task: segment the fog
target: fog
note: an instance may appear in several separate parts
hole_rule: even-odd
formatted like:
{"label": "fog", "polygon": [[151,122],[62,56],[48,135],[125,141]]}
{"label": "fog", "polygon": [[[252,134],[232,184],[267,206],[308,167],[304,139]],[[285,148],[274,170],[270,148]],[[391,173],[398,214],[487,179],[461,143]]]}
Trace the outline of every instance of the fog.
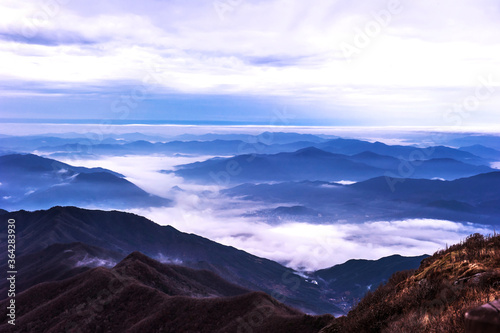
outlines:
{"label": "fog", "polygon": [[[131,181],[146,191],[173,200],[175,204],[171,207],[127,210],[144,216],[161,225],[170,225],[183,232],[194,233],[220,243],[238,248],[258,256],[274,260],[295,269],[309,271],[332,266],[354,258],[375,259],[394,254],[409,256],[431,254],[444,247],[458,242],[471,233],[492,233],[487,227],[441,220],[427,219],[413,219],[397,221],[367,221],[363,223],[337,223],[330,225],[311,224],[306,222],[284,220],[278,225],[269,224],[255,217],[241,217],[243,213],[272,207],[263,203],[256,204],[252,202],[230,199],[218,194],[219,187],[190,184],[172,174],[161,174],[158,170],[171,169],[176,165],[202,160],[211,157],[173,157],[158,155],[151,156],[138,156],[106,157],[96,160],[62,160],[72,165],[91,167],[101,166],[123,174]],[[171,190],[175,185],[182,190]]]}

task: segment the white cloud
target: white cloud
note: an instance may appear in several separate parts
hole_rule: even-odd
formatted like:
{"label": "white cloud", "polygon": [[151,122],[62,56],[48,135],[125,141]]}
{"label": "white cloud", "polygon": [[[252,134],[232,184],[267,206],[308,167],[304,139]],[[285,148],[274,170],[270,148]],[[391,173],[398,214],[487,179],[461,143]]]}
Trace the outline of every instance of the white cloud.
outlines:
{"label": "white cloud", "polygon": [[[330,114],[335,107],[357,109],[359,119],[383,111],[408,120],[433,118],[451,103],[458,102],[475,88],[479,77],[493,74],[498,88],[500,79],[500,38],[497,33],[499,6],[495,0],[465,1],[442,1],[438,5],[429,0],[416,2],[400,1],[400,11],[390,15],[389,23],[368,39],[367,46],[356,46],[356,41],[376,19],[377,13],[389,10],[391,1],[364,1],[353,4],[337,1],[318,0],[313,5],[298,0],[244,1],[236,5],[221,20],[211,1],[182,2],[178,1],[161,2],[149,1],[139,6],[132,1],[88,2],[67,2],[48,10],[47,1],[3,2],[0,17],[7,27],[1,32],[15,40],[0,42],[0,56],[9,66],[0,67],[0,75],[9,80],[47,83],[47,89],[64,87],[70,89],[99,89],[126,82],[141,82],[150,75],[155,74],[154,92],[159,95],[171,92],[217,94],[242,94],[285,97],[290,101],[301,101],[312,106],[308,111],[318,116]],[[487,123],[500,104],[499,98],[492,98],[476,112],[476,122]],[[357,51],[351,62],[346,61],[341,43],[353,44]],[[22,41],[22,32],[32,25],[35,37]],[[25,93],[12,86],[10,94]]]}
{"label": "white cloud", "polygon": [[[424,254],[431,254],[444,247],[458,242],[471,233],[492,233],[490,229],[476,225],[456,223],[451,221],[428,219],[415,219],[399,221],[382,221],[353,224],[348,223],[327,225],[323,225],[295,222],[283,222],[279,225],[270,225],[252,218],[244,218],[228,214],[222,216],[218,210],[207,208],[199,209],[194,205],[182,205],[178,201],[176,207],[141,210],[133,210],[133,212],[143,215],[162,225],[171,225],[181,231],[197,234],[226,245],[230,245],[256,255],[277,261],[295,269],[312,270],[329,267],[354,258],[367,259],[376,259],[394,254],[413,256]],[[219,208],[225,207],[217,200]],[[231,203],[225,203],[228,208]]]}
{"label": "white cloud", "polygon": [[[161,225],[170,225],[183,232],[194,233],[226,245],[230,245],[256,255],[281,262],[292,268],[311,270],[328,267],[355,258],[376,259],[396,253],[409,256],[433,253],[437,250],[458,242],[473,232],[488,233],[493,231],[483,226],[431,219],[414,219],[398,221],[367,221],[363,223],[340,223],[320,225],[294,221],[283,221],[278,225],[271,225],[262,221],[258,218],[241,217],[246,212],[275,207],[271,205],[225,198],[217,194],[218,187],[188,184],[181,178],[155,172],[161,169],[169,169],[176,165],[204,159],[204,157],[190,158],[155,155],[153,156],[120,156],[102,157],[96,160],[61,160],[75,166],[95,167],[100,166],[123,174],[130,180],[148,192],[173,199],[175,206],[169,207],[129,210],[132,212],[144,216]],[[185,191],[171,191],[172,186],[178,186]]]}

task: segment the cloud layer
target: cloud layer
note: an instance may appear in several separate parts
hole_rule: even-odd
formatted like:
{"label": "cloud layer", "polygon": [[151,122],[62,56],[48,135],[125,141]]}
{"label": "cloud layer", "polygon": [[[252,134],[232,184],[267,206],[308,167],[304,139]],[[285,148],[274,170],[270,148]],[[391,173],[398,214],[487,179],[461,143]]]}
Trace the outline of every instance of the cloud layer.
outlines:
{"label": "cloud layer", "polygon": [[[102,158],[98,160],[64,160],[69,164],[91,167],[101,166],[123,174],[130,180],[148,192],[173,199],[175,203],[174,207],[129,210],[146,217],[161,225],[170,225],[181,231],[198,234],[220,243],[242,249],[255,255],[275,260],[295,269],[312,270],[329,267],[354,258],[376,259],[396,253],[409,256],[433,253],[439,249],[458,242],[471,233],[490,233],[493,231],[481,226],[430,219],[416,219],[397,221],[367,221],[363,223],[338,223],[330,225],[317,225],[298,221],[283,221],[278,225],[270,225],[258,219],[241,217],[243,213],[271,207],[263,203],[259,206],[251,202],[228,199],[217,194],[218,188],[187,184],[180,178],[155,172],[161,169],[168,169],[178,164],[204,159],[204,157],[192,158],[174,158],[162,156],[125,156]],[[172,186],[178,186],[184,191],[172,190]]]}
{"label": "cloud layer", "polygon": [[[457,125],[443,117],[448,109],[474,94],[482,79],[489,78],[495,91],[500,90],[500,38],[498,34],[500,7],[496,0],[434,2],[429,0],[415,2],[394,0],[358,1],[354,4],[343,1],[318,0],[312,5],[299,0],[245,1],[148,1],[139,3],[132,1],[90,1],[38,0],[22,2],[8,0],[1,3],[0,18],[4,24],[0,29],[0,56],[9,66],[0,67],[4,99],[10,102],[7,115],[14,114],[12,110],[26,96],[41,98],[66,96],[67,108],[77,109],[76,97],[90,105],[103,96],[129,94],[139,91],[154,102],[147,107],[162,104],[156,112],[146,116],[170,119],[177,116],[165,101],[177,96],[223,95],[244,96],[294,106],[303,118],[330,119],[358,123],[368,119],[373,123]],[[478,104],[469,117],[462,119],[464,123],[483,124],[499,119],[495,112],[500,104],[499,94],[492,94]],[[110,117],[109,102],[95,116]],[[201,117],[204,112],[183,106],[183,111]],[[235,115],[234,108],[226,107],[225,115]],[[39,117],[61,115],[60,110]]]}

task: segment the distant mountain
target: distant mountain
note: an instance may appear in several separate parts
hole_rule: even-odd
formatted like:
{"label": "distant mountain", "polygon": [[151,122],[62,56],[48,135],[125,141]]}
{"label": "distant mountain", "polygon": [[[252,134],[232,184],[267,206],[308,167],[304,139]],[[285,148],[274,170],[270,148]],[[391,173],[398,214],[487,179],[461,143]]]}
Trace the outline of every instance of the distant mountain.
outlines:
{"label": "distant mountain", "polygon": [[498,225],[500,216],[500,172],[491,172],[470,177],[449,181],[379,177],[349,185],[342,185],[326,182],[286,182],[275,184],[245,184],[221,191],[225,195],[280,206],[292,203],[322,212],[322,217],[316,218],[312,215],[308,218],[312,222],[322,222],[335,223],[340,220],[348,220],[352,222],[414,218],[430,218]]}
{"label": "distant mountain", "polygon": [[[171,155],[184,154],[201,156],[205,155],[220,156],[259,155],[269,154],[288,153],[312,147],[335,154],[351,156],[368,152],[405,161],[440,159],[451,159],[474,166],[489,166],[490,159],[477,156],[467,151],[441,146],[421,148],[411,146],[389,145],[379,142],[370,142],[353,139],[343,139],[339,138],[331,140],[312,135],[292,133],[277,133],[263,132],[259,136],[237,135],[209,135],[200,137],[191,135],[180,137],[191,141],[179,140],[166,142],[149,140],[139,140],[131,142],[117,140],[109,142],[95,142],[91,145],[82,145],[74,142],[58,145],[37,146],[37,151],[54,157],[75,155],[79,156],[92,157],[100,155],[117,155],[132,154],[141,155],[154,153]],[[370,156],[354,156],[350,161],[356,163]],[[369,166],[375,167],[380,162],[373,155]],[[394,161],[388,165],[393,169],[400,167],[400,163],[395,165]],[[461,174],[462,178],[468,174]],[[428,168],[427,173],[432,169]]]}
{"label": "distant mountain", "polygon": [[500,161],[500,151],[495,149],[476,144],[476,145],[461,147],[458,149],[460,150],[468,152],[485,159],[497,162]]}
{"label": "distant mountain", "polygon": [[496,135],[468,135],[464,136],[452,138],[447,141],[448,145],[461,147],[475,145],[480,145],[497,150],[500,150],[500,136]]}
{"label": "distant mountain", "polygon": [[141,140],[119,144],[98,144],[90,146],[88,150],[82,151],[81,147],[76,144],[68,144],[60,146],[44,146],[37,149],[39,151],[48,154],[59,154],[62,152],[67,155],[72,153],[79,154],[83,156],[106,155],[120,155],[131,154],[142,155],[155,153],[171,155],[180,154],[207,155],[232,156],[232,155],[245,153],[251,151],[266,149],[268,145],[260,144],[250,144],[240,140],[225,140],[203,141],[185,141],[153,142]]}
{"label": "distant mountain", "polygon": [[420,266],[421,261],[430,256],[425,255],[414,257],[405,257],[398,255],[393,255],[376,260],[371,260],[353,259],[341,264],[329,268],[316,271],[313,277],[320,284],[325,284],[328,290],[334,290],[328,297],[337,298],[339,301],[344,300],[348,306],[360,300],[369,291],[373,291],[381,284],[387,282],[391,275],[395,272],[416,269]]}
{"label": "distant mountain", "polygon": [[[51,244],[80,242],[122,254],[138,251],[164,262],[171,262],[198,269],[207,269],[223,277],[228,281],[247,289],[267,292],[273,295],[281,295],[285,303],[308,313],[333,313],[340,314],[344,312],[331,302],[321,296],[323,291],[316,285],[296,274],[291,270],[273,261],[257,257],[232,247],[222,245],[195,235],[182,233],[169,226],[161,226],[137,215],[114,211],[110,212],[80,209],[75,207],[55,207],[49,210],[30,212],[22,211],[7,213],[5,219],[12,218],[16,219],[17,256],[22,256],[42,251]],[[5,258],[7,248],[5,238],[0,241],[0,252]]]}
{"label": "distant mountain", "polygon": [[276,181],[323,180],[331,181],[338,180],[357,180],[370,178],[383,174],[383,170],[360,163],[353,162],[345,155],[329,153],[313,147],[309,147],[290,153],[280,153],[272,155],[240,155],[226,159],[216,159],[179,166],[175,173],[183,178],[200,182],[217,182],[232,183]]}
{"label": "distant mountain", "polygon": [[57,205],[75,205],[91,207],[100,207],[115,208],[165,206],[170,204],[170,200],[151,195],[125,179],[122,175],[106,169],[76,167],[50,159],[31,154],[24,155],[20,154],[0,156],[0,206],[10,210],[22,208],[27,209],[42,209]]}
{"label": "distant mountain", "polygon": [[487,165],[488,162],[468,152],[443,146],[433,146],[424,148],[420,148],[411,146],[393,145],[389,145],[379,142],[372,143],[354,139],[343,139],[339,138],[316,145],[316,147],[326,151],[338,154],[353,155],[365,152],[371,152],[380,155],[390,156],[409,161],[418,160],[449,158],[469,164],[476,165]]}
{"label": "distant mountain", "polygon": [[[51,331],[69,331],[77,328],[81,331],[90,332],[102,331],[111,332],[189,332],[196,331],[219,332],[234,332],[249,328],[254,332],[317,332],[332,320],[332,316],[313,317],[305,315],[280,303],[266,294],[256,292],[250,293],[246,290],[225,281],[211,272],[170,265],[165,265],[151,259],[138,252],[133,252],[112,269],[96,268],[65,280],[37,285],[16,296],[17,313],[15,331],[7,322],[6,309],[8,300],[1,302],[2,323],[0,329],[4,332],[27,330],[40,332]],[[259,321],[255,322],[253,316],[259,315]]]}
{"label": "distant mountain", "polygon": [[[219,183],[223,185],[251,182],[301,181],[306,180],[337,181],[345,180],[360,181],[385,175],[402,178],[439,178],[450,180],[495,171],[488,166],[467,164],[450,158],[438,158],[408,161],[367,151],[351,156],[328,152],[314,147],[308,147],[290,153],[242,155],[224,159],[220,158],[178,166],[175,174],[191,181],[207,183]],[[361,141],[354,140],[357,146]]]}
{"label": "distant mountain", "polygon": [[327,141],[322,137],[310,134],[306,134],[282,132],[271,132],[267,131],[257,135],[247,134],[221,134],[211,133],[200,135],[185,134],[174,137],[175,140],[186,141],[202,141],[225,140],[238,140],[251,143],[257,142],[264,143],[267,145],[278,144],[287,144],[302,141],[306,141],[310,143],[317,143]]}
{"label": "distant mountain", "polygon": [[386,171],[385,175],[393,175],[400,178],[438,178],[447,180],[451,180],[494,171],[496,170],[483,165],[473,165],[458,161],[451,158],[437,158],[418,160],[406,161],[394,157],[381,155],[371,152],[365,151],[365,152],[351,156],[350,159],[357,162],[383,169]]}
{"label": "distant mountain", "polygon": [[32,152],[40,147],[47,146],[62,146],[70,144],[73,144],[80,149],[85,148],[90,145],[97,144],[117,144],[121,141],[110,138],[103,138],[102,135],[96,134],[86,137],[82,136],[78,137],[77,136],[69,137],[60,137],[58,133],[51,136],[42,135],[22,136],[12,136],[0,138],[0,148],[20,152]]}

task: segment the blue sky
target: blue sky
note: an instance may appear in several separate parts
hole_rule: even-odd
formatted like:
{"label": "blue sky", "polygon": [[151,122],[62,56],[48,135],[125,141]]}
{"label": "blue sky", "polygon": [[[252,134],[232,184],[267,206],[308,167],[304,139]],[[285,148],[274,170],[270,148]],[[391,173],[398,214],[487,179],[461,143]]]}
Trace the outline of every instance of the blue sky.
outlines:
{"label": "blue sky", "polygon": [[390,1],[371,0],[355,1],[316,0],[313,5],[300,0],[130,1],[31,0],[22,2],[7,0],[0,5],[0,58],[0,118],[51,119],[90,119],[147,120],[205,122],[268,123],[275,110],[286,109],[293,117],[292,124],[351,125],[390,125],[479,126],[500,123],[500,3],[494,0]]}

